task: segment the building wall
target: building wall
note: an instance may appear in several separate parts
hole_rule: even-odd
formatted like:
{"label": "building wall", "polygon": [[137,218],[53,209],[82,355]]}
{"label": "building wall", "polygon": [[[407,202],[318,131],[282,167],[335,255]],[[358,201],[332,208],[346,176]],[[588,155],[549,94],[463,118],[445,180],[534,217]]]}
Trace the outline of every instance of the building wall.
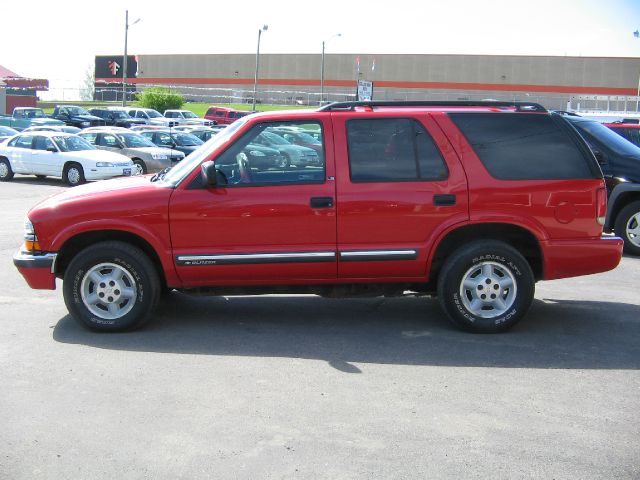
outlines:
{"label": "building wall", "polygon": [[6,108],[6,90],[4,87],[0,87],[0,113],[7,113]]}
{"label": "building wall", "polygon": [[[353,95],[358,74],[356,59],[360,60],[359,78],[374,81],[374,99],[476,99],[485,98],[531,100],[541,101],[554,108],[564,107],[569,99],[577,95],[610,95],[635,96],[637,92],[640,59],[632,58],[454,55],[377,55],[325,54],[325,90],[331,100],[341,99],[331,97]],[[138,78],[131,83],[175,85],[181,86],[183,93],[204,97],[209,93],[208,89],[229,90],[236,96],[251,100],[254,80],[255,54],[223,54],[217,55],[138,55]],[[275,98],[301,98],[310,103],[319,101],[321,54],[261,54],[260,58],[259,81],[259,98],[271,100]]]}

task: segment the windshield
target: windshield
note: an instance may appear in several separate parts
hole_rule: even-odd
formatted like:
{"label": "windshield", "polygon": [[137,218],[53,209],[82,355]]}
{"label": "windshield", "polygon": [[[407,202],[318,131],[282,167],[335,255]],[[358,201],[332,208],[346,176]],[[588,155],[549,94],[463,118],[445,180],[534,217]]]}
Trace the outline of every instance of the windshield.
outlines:
{"label": "windshield", "polygon": [[124,134],[120,134],[119,136],[121,140],[127,148],[135,148],[152,147],[156,147],[156,145],[146,138],[138,134],[130,133],[126,133]]}
{"label": "windshield", "polygon": [[264,143],[274,145],[290,145],[290,142],[287,141],[278,135],[275,134],[270,132],[264,132],[260,134]]}
{"label": "windshield", "polygon": [[183,114],[184,118],[199,118],[193,112],[189,111],[184,111]]}
{"label": "windshield", "polygon": [[162,115],[158,112],[154,110],[145,110],[149,118],[155,118],[162,117]]}
{"label": "windshield", "polygon": [[91,115],[87,110],[81,107],[77,107],[73,106],[75,107],[66,107],[67,112],[71,115]]}
{"label": "windshield", "polygon": [[204,142],[195,136],[189,133],[175,133],[171,135],[179,146],[198,146],[203,144]]}
{"label": "windshield", "polygon": [[205,159],[211,154],[211,152],[227,141],[231,137],[233,133],[245,124],[247,120],[241,120],[234,123],[213,137],[200,148],[188,156],[169,171],[165,175],[161,180],[175,186]]}
{"label": "windshield", "polygon": [[60,151],[65,152],[76,151],[93,150],[97,149],[92,145],[82,138],[78,136],[57,136],[52,138],[57,145]]}
{"label": "windshield", "polygon": [[112,111],[113,115],[114,118],[119,119],[124,119],[129,118],[129,115],[126,113],[122,111],[119,111],[115,110],[117,111]]}
{"label": "windshield", "polygon": [[598,122],[592,121],[581,121],[579,122],[572,122],[581,132],[585,134],[587,140],[595,139],[619,155],[623,155],[640,156],[640,149],[607,127]]}

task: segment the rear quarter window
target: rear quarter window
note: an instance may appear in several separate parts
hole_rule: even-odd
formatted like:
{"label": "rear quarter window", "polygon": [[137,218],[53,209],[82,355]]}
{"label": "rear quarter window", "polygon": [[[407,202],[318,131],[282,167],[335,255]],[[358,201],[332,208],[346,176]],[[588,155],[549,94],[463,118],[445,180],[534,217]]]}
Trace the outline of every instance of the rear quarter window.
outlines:
{"label": "rear quarter window", "polygon": [[449,115],[471,145],[486,169],[493,177],[503,180],[542,180],[587,179],[599,178],[597,171],[589,163],[593,161],[579,147],[576,140],[571,137],[567,128],[548,115],[513,113],[455,113]]}

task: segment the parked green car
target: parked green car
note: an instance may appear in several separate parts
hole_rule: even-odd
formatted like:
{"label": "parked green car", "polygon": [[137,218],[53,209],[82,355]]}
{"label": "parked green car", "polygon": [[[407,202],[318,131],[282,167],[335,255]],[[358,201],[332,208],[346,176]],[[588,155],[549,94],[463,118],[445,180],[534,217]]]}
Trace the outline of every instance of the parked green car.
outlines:
{"label": "parked green car", "polygon": [[64,122],[48,117],[41,108],[23,107],[16,107],[13,112],[13,115],[0,114],[0,126],[6,126],[14,129],[20,131],[32,126],[55,125],[65,125]]}

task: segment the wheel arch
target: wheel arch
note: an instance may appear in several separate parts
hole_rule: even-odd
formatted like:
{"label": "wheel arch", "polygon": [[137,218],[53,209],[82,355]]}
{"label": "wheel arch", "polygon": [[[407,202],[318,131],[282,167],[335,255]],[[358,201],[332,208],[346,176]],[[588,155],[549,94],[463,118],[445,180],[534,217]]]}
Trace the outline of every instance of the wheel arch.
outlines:
{"label": "wheel arch", "polygon": [[57,254],[54,273],[58,278],[62,278],[66,269],[74,257],[81,251],[87,247],[99,242],[108,241],[119,241],[136,246],[142,250],[150,259],[157,271],[160,279],[163,285],[167,285],[167,278],[165,273],[165,269],[155,248],[144,238],[134,233],[120,230],[95,230],[78,233],[72,236],[64,241]]}
{"label": "wheel arch", "polygon": [[536,282],[544,277],[544,259],[539,240],[533,232],[522,226],[506,223],[495,222],[491,223],[466,224],[450,230],[440,238],[430,257],[429,283],[435,285],[440,271],[447,258],[458,248],[475,240],[495,240],[502,241],[518,250],[530,265]]}
{"label": "wheel arch", "polygon": [[605,231],[613,231],[617,217],[622,209],[627,205],[632,202],[640,199],[640,184],[621,184],[615,188],[611,195],[606,218],[605,227]]}

